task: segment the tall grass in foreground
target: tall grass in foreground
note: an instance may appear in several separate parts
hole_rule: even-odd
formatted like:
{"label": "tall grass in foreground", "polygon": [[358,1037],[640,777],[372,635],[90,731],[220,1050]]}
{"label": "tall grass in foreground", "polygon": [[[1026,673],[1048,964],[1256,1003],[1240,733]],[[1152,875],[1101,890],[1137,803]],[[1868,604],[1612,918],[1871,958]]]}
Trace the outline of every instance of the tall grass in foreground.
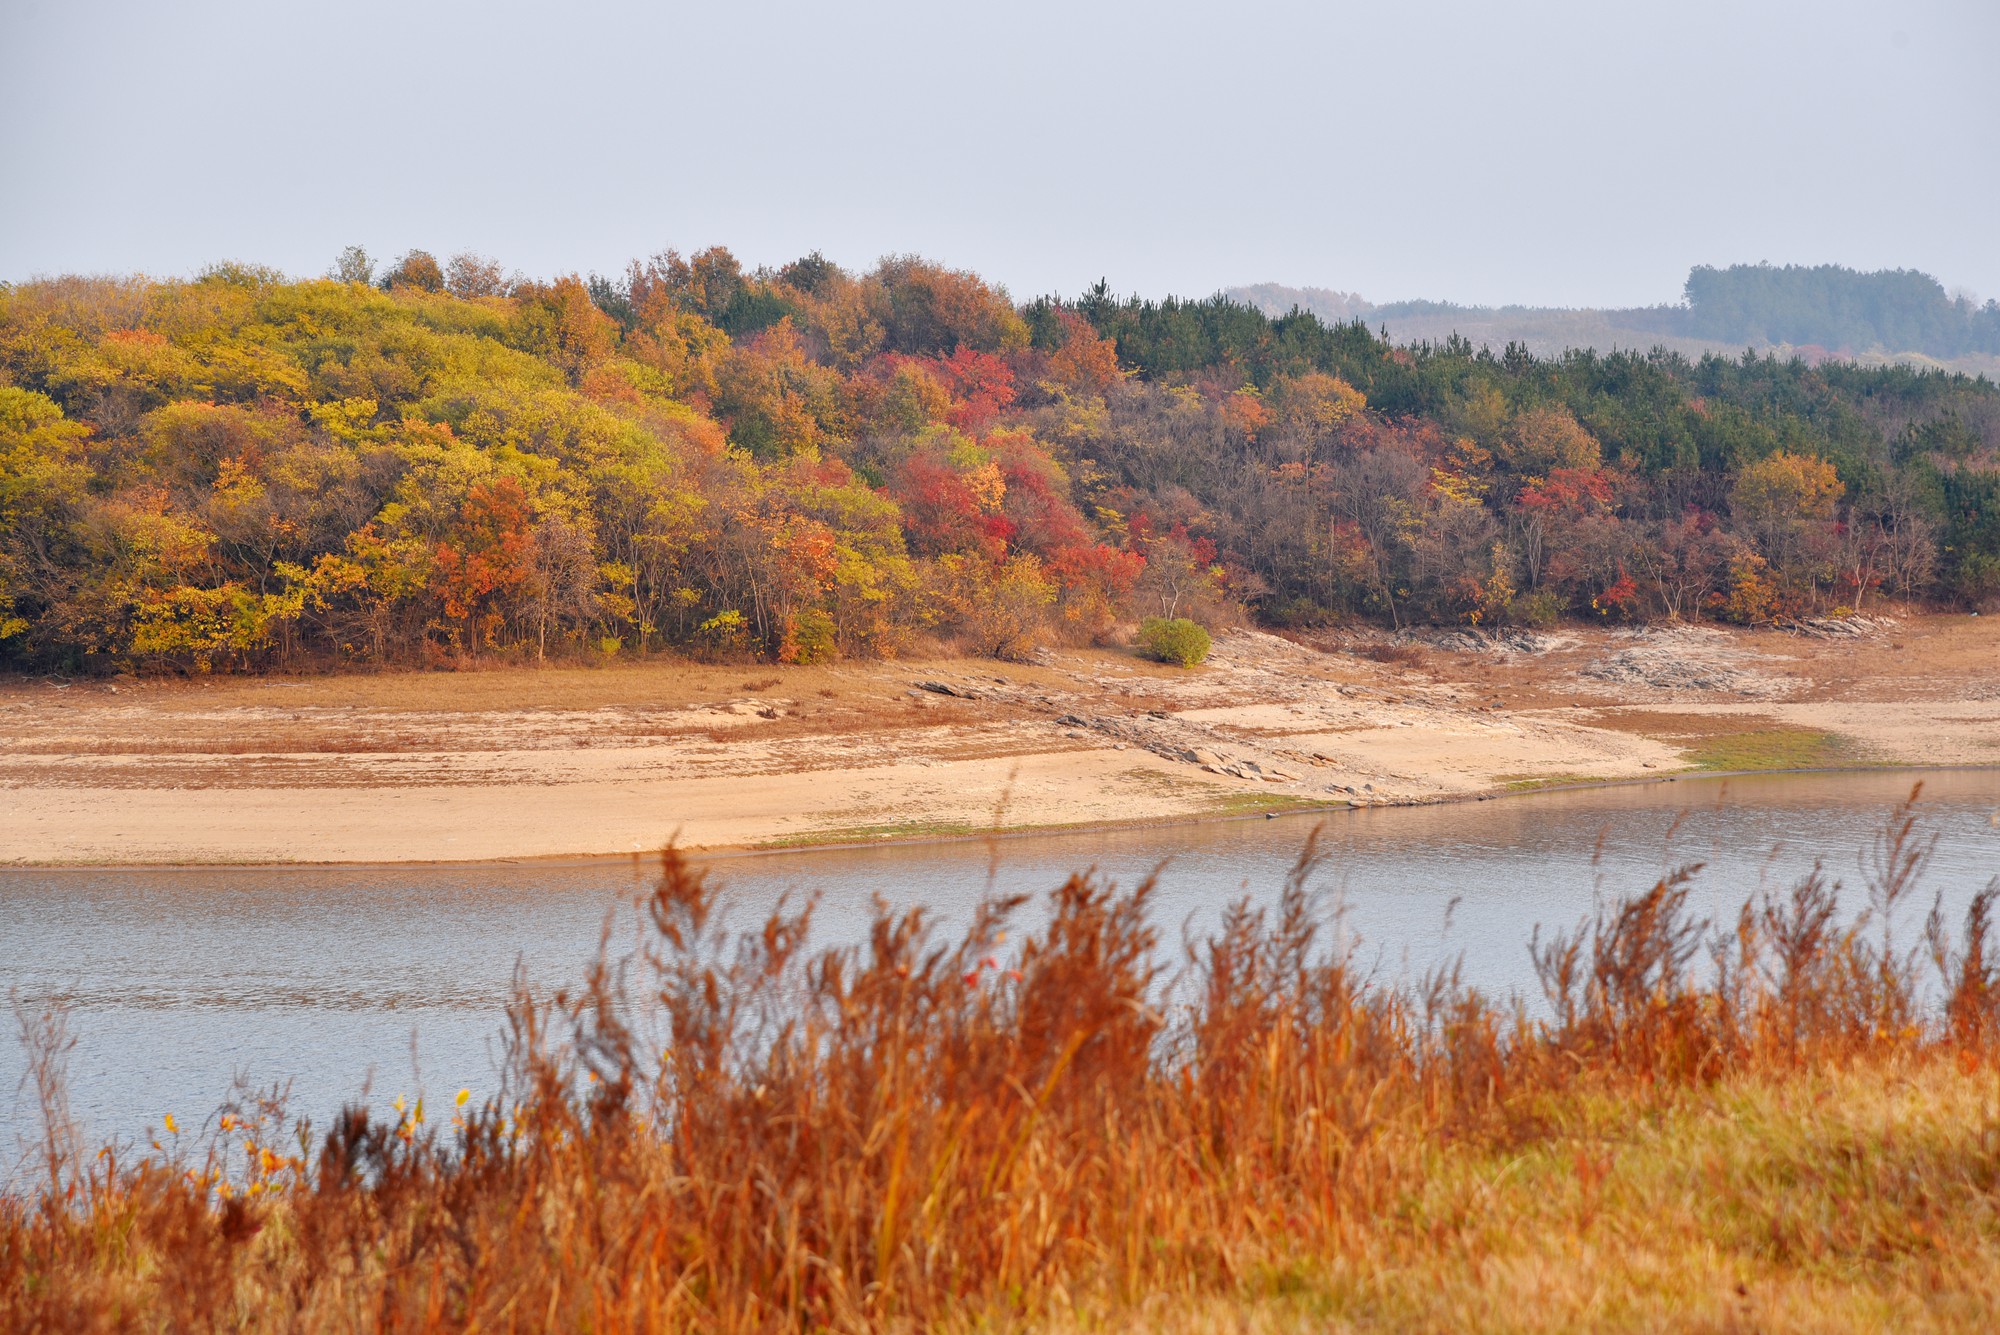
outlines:
{"label": "tall grass in foreground", "polygon": [[1898,943],[1928,849],[1906,803],[1875,846],[1865,912],[1847,916],[1823,874],[1754,898],[1718,929],[1690,917],[1686,871],[1533,948],[1549,1006],[1493,1002],[1444,972],[1411,987],[1377,987],[1322,941],[1309,849],[1271,910],[1240,906],[1166,978],[1146,884],[1124,893],[1079,876],[1055,891],[1046,926],[1010,943],[1019,898],[989,901],[957,941],[936,940],[924,913],[878,911],[865,947],[807,952],[808,905],[735,937],[717,927],[715,888],[670,850],[647,902],[647,944],[626,960],[602,959],[575,991],[511,1007],[505,1095],[449,1121],[408,1106],[386,1121],[352,1108],[322,1138],[285,1140],[276,1109],[233,1108],[201,1143],[83,1157],[60,1115],[60,1016],[32,1017],[50,1122],[43,1186],[0,1201],[0,1311],[14,1328],[493,1329],[1146,1326],[1809,1329],[1985,1325],[2000,1298],[2000,1010],[1990,932],[1998,885],[1974,897],[1962,927]]}

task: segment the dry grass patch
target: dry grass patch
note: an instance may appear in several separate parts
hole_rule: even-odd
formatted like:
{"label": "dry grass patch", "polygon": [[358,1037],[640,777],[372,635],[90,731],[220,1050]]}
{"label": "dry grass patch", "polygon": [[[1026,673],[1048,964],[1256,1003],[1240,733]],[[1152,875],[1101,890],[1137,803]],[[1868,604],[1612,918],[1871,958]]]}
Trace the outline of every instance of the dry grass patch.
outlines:
{"label": "dry grass patch", "polygon": [[1982,1331],[2000,1302],[2000,1086],[1992,1070],[1945,1061],[1892,1059],[1837,1068],[1743,1077],[1650,1100],[1600,1094],[1561,1102],[1544,1137],[1527,1146],[1446,1145],[1428,1157],[1424,1179],[1370,1226],[1366,1244],[1348,1252],[1264,1260],[1227,1293],[1156,1295],[1123,1312],[1100,1306],[1026,1326],[1052,1330],[1135,1326],[1158,1331],[1678,1331],[1871,1332],[1889,1329]]}

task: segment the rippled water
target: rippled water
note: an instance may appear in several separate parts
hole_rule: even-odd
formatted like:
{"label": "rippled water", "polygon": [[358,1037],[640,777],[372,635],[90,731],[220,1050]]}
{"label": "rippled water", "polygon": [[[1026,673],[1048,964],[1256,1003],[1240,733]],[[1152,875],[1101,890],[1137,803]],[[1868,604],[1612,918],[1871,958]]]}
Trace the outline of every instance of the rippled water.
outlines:
{"label": "rippled water", "polygon": [[[196,1124],[243,1079],[292,1082],[294,1109],[323,1118],[368,1086],[378,1104],[398,1092],[492,1089],[502,1007],[517,963],[538,988],[576,979],[610,921],[615,938],[628,941],[639,874],[627,863],[433,868],[0,871],[0,981],[26,1002],[60,996],[72,1013],[71,1104],[89,1136],[135,1135],[167,1113]],[[1703,861],[1695,895],[1705,911],[1726,915],[1761,884],[1789,882],[1819,859],[1860,898],[1860,853],[1918,775],[1897,773],[1691,780],[1439,807],[1367,809],[1328,817],[1323,838],[1331,855],[1316,882],[1383,980],[1406,978],[1462,952],[1467,980],[1501,992],[1534,990],[1525,948],[1534,924],[1570,925],[1601,896],[1639,891],[1672,866]],[[1318,816],[958,843],[715,858],[736,924],[751,925],[785,893],[821,892],[820,938],[855,940],[874,896],[933,908],[947,923],[959,921],[988,888],[1042,893],[1085,866],[1128,884],[1165,862],[1156,909],[1169,941],[1206,929],[1232,898],[1274,896]],[[1927,884],[1955,907],[2000,870],[2000,771],[1927,773],[1924,821],[1941,838]],[[0,1163],[37,1127],[19,1044],[0,1041]]]}

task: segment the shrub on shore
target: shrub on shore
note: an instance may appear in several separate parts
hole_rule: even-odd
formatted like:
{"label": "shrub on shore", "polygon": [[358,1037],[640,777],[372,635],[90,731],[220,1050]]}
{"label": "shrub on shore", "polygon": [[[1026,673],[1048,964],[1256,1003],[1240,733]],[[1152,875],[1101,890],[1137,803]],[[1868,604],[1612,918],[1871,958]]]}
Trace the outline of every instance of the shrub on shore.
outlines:
{"label": "shrub on shore", "polygon": [[[925,912],[878,909],[865,947],[807,951],[812,906],[778,908],[757,931],[725,933],[714,886],[671,850],[644,908],[652,930],[636,957],[595,965],[577,989],[510,1007],[504,1096],[440,1125],[417,1104],[384,1119],[354,1107],[314,1142],[270,1108],[235,1109],[209,1137],[84,1157],[60,1119],[60,1021],[35,1022],[38,1085],[51,1118],[40,1190],[0,1196],[0,1307],[20,1329],[775,1329],[1233,1323],[1250,1311],[1281,1327],[1870,1329],[1894,1322],[1979,1329],[2000,1286],[2000,1114],[1991,1101],[2000,1023],[1990,928],[1998,887],[1976,896],[1958,935],[1934,911],[1922,951],[1898,948],[1883,926],[1910,905],[1926,849],[1905,807],[1876,846],[1866,912],[1849,923],[1824,875],[1754,897],[1718,931],[1692,916],[1686,871],[1533,947],[1547,1014],[1480,995],[1447,970],[1408,988],[1380,986],[1351,950],[1323,944],[1310,847],[1270,911],[1239,903],[1171,980],[1162,969],[1150,881],[1124,893],[1082,876],[1054,891],[1046,925],[1010,943],[1021,898],[988,901],[956,942],[940,942]],[[1942,978],[1941,1005],[1925,1008],[1924,957]]]}
{"label": "shrub on shore", "polygon": [[1191,619],[1150,617],[1141,622],[1136,641],[1147,655],[1159,661],[1190,668],[1204,661],[1212,648],[1212,638],[1205,629]]}

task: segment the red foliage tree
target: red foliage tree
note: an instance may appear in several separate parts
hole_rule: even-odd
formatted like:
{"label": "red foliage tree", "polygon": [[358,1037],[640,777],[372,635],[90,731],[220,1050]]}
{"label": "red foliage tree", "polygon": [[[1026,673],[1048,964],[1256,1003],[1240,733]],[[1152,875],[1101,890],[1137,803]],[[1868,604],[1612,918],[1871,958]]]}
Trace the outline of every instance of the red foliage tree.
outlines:
{"label": "red foliage tree", "polygon": [[475,654],[480,640],[490,642],[504,620],[508,601],[528,584],[533,574],[533,545],[530,502],[520,483],[511,477],[470,487],[457,517],[433,553],[433,591],[440,597],[445,615],[461,623],[468,633],[466,644]]}
{"label": "red foliage tree", "polygon": [[960,346],[950,357],[937,359],[932,367],[953,399],[946,419],[954,426],[970,433],[984,432],[999,415],[1013,404],[1016,396],[1014,374],[1008,362],[994,354]]}
{"label": "red foliage tree", "polygon": [[934,556],[957,552],[976,552],[996,561],[1005,555],[1016,525],[1001,511],[1006,483],[999,469],[991,463],[964,470],[939,450],[927,448],[913,453],[898,469],[891,491],[901,508],[911,549],[919,555]]}
{"label": "red foliage tree", "polygon": [[1014,528],[1015,545],[1046,558],[1059,550],[1091,543],[1093,537],[1085,520],[1070,499],[1068,476],[1044,448],[1023,436],[1000,436],[994,442],[995,459],[1006,487],[1002,511]]}

